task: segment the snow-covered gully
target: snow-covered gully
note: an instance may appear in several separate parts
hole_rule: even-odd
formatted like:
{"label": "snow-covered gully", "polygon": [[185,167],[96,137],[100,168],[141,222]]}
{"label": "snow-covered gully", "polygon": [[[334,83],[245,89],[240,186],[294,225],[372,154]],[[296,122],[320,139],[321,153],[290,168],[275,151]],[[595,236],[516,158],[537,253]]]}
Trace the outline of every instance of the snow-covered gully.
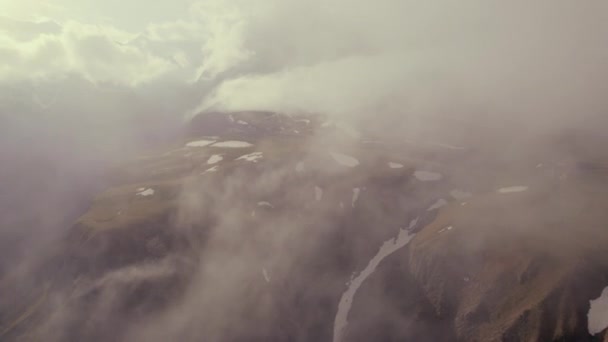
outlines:
{"label": "snow-covered gully", "polygon": [[348,323],[348,315],[356,292],[366,279],[374,272],[377,267],[385,258],[408,244],[415,234],[410,233],[414,228],[418,222],[418,217],[410,222],[409,226],[400,230],[397,236],[388,240],[383,243],[378,252],[369,262],[367,266],[354,278],[347,283],[347,289],[342,295],[334,321],[333,342],[341,342],[344,331]]}

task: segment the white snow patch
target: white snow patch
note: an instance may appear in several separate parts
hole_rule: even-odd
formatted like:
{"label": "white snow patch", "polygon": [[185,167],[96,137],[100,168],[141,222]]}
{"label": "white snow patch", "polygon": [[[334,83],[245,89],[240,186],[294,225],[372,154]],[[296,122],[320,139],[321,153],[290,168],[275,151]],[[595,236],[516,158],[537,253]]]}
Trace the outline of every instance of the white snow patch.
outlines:
{"label": "white snow patch", "polygon": [[307,119],[298,119],[300,120],[296,120],[296,122],[303,122],[307,124],[307,125],[311,123],[311,120]]}
{"label": "white snow patch", "polygon": [[594,335],[602,331],[608,327],[608,287],[603,289],[600,297],[590,301],[590,308],[588,314],[588,330],[590,334]]}
{"label": "white snow patch", "polygon": [[217,166],[214,166],[208,169],[202,173],[201,174],[216,172],[219,170],[219,166],[215,165]]}
{"label": "white snow patch", "polygon": [[410,222],[409,227],[400,230],[396,238],[392,238],[384,242],[377,253],[369,262],[365,268],[358,276],[351,279],[347,284],[348,288],[343,294],[340,300],[334,323],[333,342],[340,342],[343,336],[344,330],[348,323],[348,315],[356,292],[363,283],[375,270],[382,260],[393,253],[406,245],[415,235],[408,232],[417,224],[418,218]]}
{"label": "white snow patch", "polygon": [[266,282],[269,283],[271,279],[266,269],[264,268],[263,267],[262,272],[263,276]]}
{"label": "white snow patch", "polygon": [[449,231],[453,229],[453,226],[449,226],[447,227],[446,227],[442,229],[438,232],[439,234],[444,232]]}
{"label": "white snow patch", "polygon": [[147,188],[142,187],[135,190],[138,192],[140,192],[145,190]]}
{"label": "white snow patch", "polygon": [[426,171],[419,170],[414,172],[414,176],[417,180],[425,182],[430,181],[437,181],[442,179],[443,177],[440,173],[427,171]]}
{"label": "white snow patch", "polygon": [[391,162],[389,162],[388,165],[391,169],[399,169],[404,167],[404,165],[399,163]]}
{"label": "white snow patch", "polygon": [[361,189],[359,188],[354,188],[353,191],[351,206],[354,208],[357,201],[360,195]]}
{"label": "white snow patch", "polygon": [[263,152],[254,152],[249,154],[241,156],[242,157],[237,158],[237,160],[245,160],[251,162],[257,163],[262,157],[263,159]]}
{"label": "white snow patch", "polygon": [[464,191],[457,189],[453,189],[455,190],[450,191],[450,197],[451,195],[454,199],[459,200],[466,199],[472,197],[472,193]]}
{"label": "white snow patch", "polygon": [[212,144],[216,142],[215,140],[200,140],[196,141],[193,141],[186,144],[186,147],[204,147]]}
{"label": "white snow patch", "polygon": [[274,206],[270,203],[266,201],[261,201],[257,203],[258,206],[263,207],[274,208]]}
{"label": "white snow patch", "polygon": [[238,120],[237,123],[241,125],[249,125],[248,123],[242,120]]}
{"label": "white snow patch", "polygon": [[304,162],[298,162],[296,165],[295,170],[298,172],[303,172],[305,168]]}
{"label": "white snow patch", "polygon": [[355,158],[341,153],[334,152],[330,152],[330,154],[336,162],[344,166],[351,167],[355,167],[359,165],[359,161]]}
{"label": "white snow patch", "polygon": [[439,199],[432,205],[427,209],[427,211],[431,211],[437,209],[438,209],[446,205],[447,205],[448,202],[444,199],[443,198]]}
{"label": "white snow patch", "polygon": [[323,189],[317,186],[315,186],[315,200],[317,201],[321,201],[323,196]]}
{"label": "white snow patch", "polygon": [[136,195],[141,196],[145,196],[143,197],[150,196],[154,195],[155,191],[153,189],[149,188],[138,191]]}
{"label": "white snow patch", "polygon": [[215,154],[217,155],[213,155],[208,159],[207,164],[211,164],[209,165],[215,164],[223,160],[223,156],[221,155]]}
{"label": "white snow patch", "polygon": [[244,148],[253,146],[252,144],[247,142],[241,141],[222,141],[224,142],[219,142],[212,145],[213,147],[228,148]]}
{"label": "white snow patch", "polygon": [[234,116],[233,115],[229,115],[229,120],[234,123],[235,121]]}
{"label": "white snow patch", "polygon": [[513,193],[523,192],[528,190],[529,189],[528,186],[512,186],[508,187],[504,187],[497,190],[497,192],[502,194]]}

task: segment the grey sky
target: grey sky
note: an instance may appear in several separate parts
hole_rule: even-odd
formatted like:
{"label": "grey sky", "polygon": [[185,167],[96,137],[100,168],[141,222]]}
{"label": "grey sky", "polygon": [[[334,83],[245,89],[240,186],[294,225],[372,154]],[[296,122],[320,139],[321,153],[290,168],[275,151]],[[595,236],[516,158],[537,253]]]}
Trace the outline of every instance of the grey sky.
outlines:
{"label": "grey sky", "polygon": [[0,9],[5,17],[0,22],[0,81],[13,84],[21,81],[61,82],[67,75],[81,77],[98,86],[116,85],[134,89],[172,86],[177,83],[200,91],[199,100],[184,112],[171,114],[181,116],[212,108],[323,112],[344,117],[357,117],[379,109],[402,112],[403,117],[425,120],[457,102],[462,107],[489,107],[491,112],[524,117],[546,115],[568,116],[571,111],[592,112],[604,105],[604,96],[595,96],[605,90],[608,25],[608,4],[599,0],[576,2],[564,0],[550,1],[494,3],[479,0],[431,2],[384,0],[377,1],[357,0],[274,0],[252,1],[239,0],[169,1],[53,1],[29,0],[20,2],[1,0]]}
{"label": "grey sky", "polygon": [[[585,126],[604,138],[608,117],[608,0],[521,0],[501,1],[473,0],[105,0],[0,0],[0,162],[11,167],[0,167],[0,192],[30,196],[0,196],[0,206],[9,208],[0,218],[0,242],[5,235],[32,236],[32,240],[60,236],[69,226],[67,212],[78,213],[110,164],[118,160],[143,154],[141,148],[175,143],[183,118],[207,110],[270,110],[288,112],[317,112],[346,123],[375,125],[404,139],[415,138],[460,146],[452,131],[471,138],[469,146],[484,148],[494,143],[497,156],[506,158],[530,148],[524,137],[541,137],[563,132],[572,127]],[[31,216],[54,219],[24,230],[20,220],[29,220]],[[15,261],[36,248],[13,247]],[[188,303],[200,308],[199,301]],[[27,207],[28,211],[10,209]]]}
{"label": "grey sky", "polygon": [[40,20],[44,18],[58,21],[75,20],[93,24],[105,24],[128,30],[141,30],[147,25],[161,22],[177,20],[186,16],[193,0],[156,1],[152,4],[138,0],[109,0],[105,1],[85,0],[26,0],[20,1],[0,0],[0,10],[3,15],[14,19],[29,20]]}

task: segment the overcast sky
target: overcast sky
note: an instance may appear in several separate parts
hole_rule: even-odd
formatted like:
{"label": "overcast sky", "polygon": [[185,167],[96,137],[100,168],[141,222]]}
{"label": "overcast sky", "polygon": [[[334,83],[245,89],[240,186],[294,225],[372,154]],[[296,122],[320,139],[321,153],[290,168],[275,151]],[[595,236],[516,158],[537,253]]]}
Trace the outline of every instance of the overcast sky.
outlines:
{"label": "overcast sky", "polygon": [[[210,108],[323,112],[344,117],[358,117],[381,111],[397,112],[404,118],[424,119],[451,110],[454,117],[480,108],[496,117],[541,117],[543,123],[549,114],[566,124],[576,116],[595,115],[605,107],[608,19],[608,3],[600,0],[577,2],[565,0],[515,1],[495,3],[479,0],[425,2],[409,0],[271,0],[249,1],[241,0],[157,1],[153,3],[137,0],[80,1],[74,0],[0,0],[0,84],[18,92],[27,84],[31,111],[62,105],[56,98],[76,79],[86,82],[93,91],[135,92],[141,101],[167,115],[180,118]],[[112,112],[100,115],[128,116],[135,110],[118,101]],[[99,96],[93,93],[81,106],[96,107]],[[14,101],[10,92],[5,91],[0,101]],[[113,102],[106,93],[104,103]]]}
{"label": "overcast sky", "polygon": [[[523,140],[522,136],[549,136],[576,126],[585,126],[605,138],[608,97],[608,0],[151,0],[0,0],[0,228],[0,271],[37,250],[40,244],[14,244],[28,234],[34,242],[58,237],[69,228],[74,217],[86,210],[87,201],[105,185],[100,183],[111,162],[142,153],[140,147],[173,139],[183,119],[205,110],[265,110],[320,113],[355,124],[376,122],[406,138],[431,131],[420,127],[436,126],[434,139],[444,139],[457,127],[478,146],[487,147],[495,134],[502,133],[508,142]],[[532,147],[495,144],[497,156],[523,153]],[[455,122],[474,122],[490,132],[484,135],[467,125],[455,126]],[[189,302],[200,311],[200,301]],[[438,141],[461,146],[458,141]]]}
{"label": "overcast sky", "polygon": [[0,5],[3,15],[14,19],[27,20],[42,20],[47,19],[59,21],[75,20],[92,24],[103,24],[129,30],[141,30],[150,24],[169,21],[173,21],[184,18],[188,14],[190,6],[195,2],[190,0],[158,1],[151,5],[146,6],[144,2],[130,0],[126,1],[114,0],[101,1],[87,0],[25,0],[21,1],[1,0]]}

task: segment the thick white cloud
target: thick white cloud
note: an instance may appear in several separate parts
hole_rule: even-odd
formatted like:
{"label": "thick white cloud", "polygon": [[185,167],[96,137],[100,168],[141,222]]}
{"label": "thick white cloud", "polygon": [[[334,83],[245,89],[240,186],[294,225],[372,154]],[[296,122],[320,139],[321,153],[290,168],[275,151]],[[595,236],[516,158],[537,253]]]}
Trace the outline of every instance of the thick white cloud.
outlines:
{"label": "thick white cloud", "polygon": [[25,79],[40,79],[59,78],[74,74],[79,75],[92,82],[105,82],[135,86],[141,83],[153,80],[173,70],[176,66],[171,62],[155,56],[144,50],[127,44],[134,36],[126,32],[108,27],[101,27],[74,22],[67,22],[61,26],[61,31],[54,33],[40,33],[30,39],[19,39],[10,32],[5,31],[0,37],[0,80],[7,81],[19,81]]}
{"label": "thick white cloud", "polygon": [[[190,113],[209,108],[314,111],[346,116],[362,115],[379,109],[404,112],[406,116],[431,116],[450,107],[479,108],[502,115],[521,116],[554,113],[562,118],[573,111],[592,112],[605,105],[604,96],[598,96],[606,86],[604,77],[608,55],[603,37],[608,36],[607,3],[597,0],[575,3],[567,0],[527,2],[520,0],[497,4],[479,0],[425,2],[386,0],[266,0],[253,2],[244,0],[162,1],[157,12],[142,2],[132,0],[124,3],[109,2],[102,7],[100,17],[93,16],[93,7],[75,19],[53,24],[32,23],[28,30],[12,28],[0,33],[0,81],[78,75],[95,83],[111,83],[136,87],[152,84],[160,87],[167,82],[201,86],[201,106],[191,108]],[[62,9],[77,8],[70,0],[64,0]],[[134,11],[131,22],[124,13],[129,11]]]}
{"label": "thick white cloud", "polygon": [[[158,19],[161,14],[143,9],[151,7],[139,1],[144,8],[131,16],[132,20],[121,20],[126,9],[137,8],[138,1],[128,1],[124,6],[108,4],[102,8],[114,14],[113,18],[95,17],[93,9],[89,12],[81,13],[73,18],[55,21],[49,19],[39,20],[23,20],[0,17],[0,81],[19,81],[29,79],[47,79],[76,74],[92,82],[111,83],[136,87],[142,83],[161,82],[165,78],[189,83],[201,79],[212,81],[220,74],[235,67],[248,60],[252,53],[244,45],[246,35],[244,31],[248,16],[242,8],[223,1],[210,0],[190,3],[182,0],[172,5],[166,1],[162,7],[172,8],[172,12],[185,12],[181,17],[168,16],[167,20]],[[64,17],[68,7],[59,7],[65,10],[57,17]],[[38,3],[38,10],[47,8]],[[129,30],[121,29],[135,26]]]}
{"label": "thick white cloud", "polygon": [[306,110],[352,115],[389,102],[404,111],[425,113],[455,102],[468,107],[485,106],[502,115],[539,116],[545,114],[571,115],[573,111],[590,112],[606,103],[604,97],[598,95],[597,89],[606,89],[607,82],[594,75],[605,74],[608,52],[604,47],[608,29],[607,4],[597,0],[580,3],[562,0],[531,2],[517,1],[499,4],[476,0],[456,2],[447,0],[430,3],[385,0],[377,1],[277,1],[269,0],[261,10],[256,5],[240,2],[243,13],[254,13],[247,19],[245,33],[245,48],[254,53],[250,65],[258,66],[245,71],[245,75],[224,80],[212,97],[206,99],[199,108]]}
{"label": "thick white cloud", "polygon": [[244,45],[245,41],[245,32],[248,16],[241,8],[235,6],[225,5],[224,2],[216,1],[200,2],[193,7],[194,11],[199,14],[205,30],[206,38],[202,46],[203,57],[203,61],[197,72],[197,78],[212,79],[224,72],[244,62],[251,56],[252,52],[247,50]]}

